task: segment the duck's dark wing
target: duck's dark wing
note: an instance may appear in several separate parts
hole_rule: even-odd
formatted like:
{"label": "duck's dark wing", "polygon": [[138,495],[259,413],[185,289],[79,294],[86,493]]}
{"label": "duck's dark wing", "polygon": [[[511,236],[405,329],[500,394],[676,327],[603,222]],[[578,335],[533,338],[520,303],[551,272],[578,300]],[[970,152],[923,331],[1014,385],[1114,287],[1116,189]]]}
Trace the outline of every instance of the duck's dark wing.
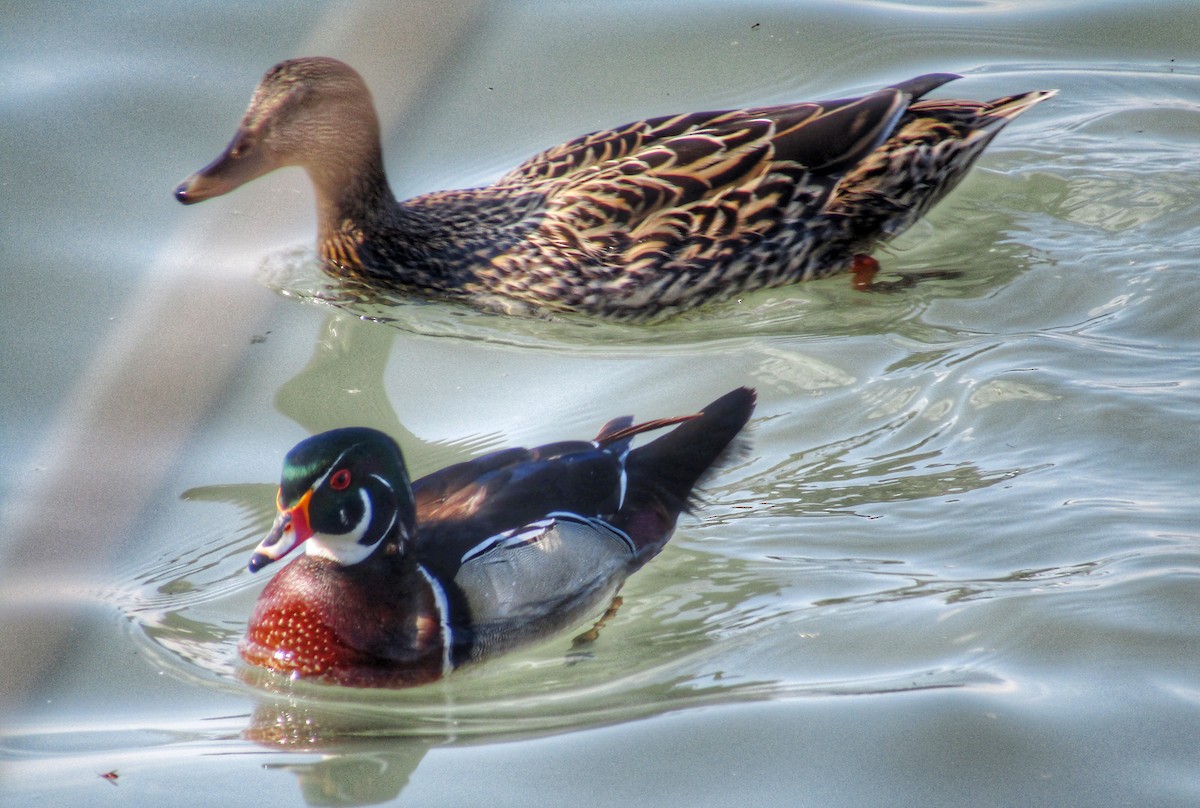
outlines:
{"label": "duck's dark wing", "polygon": [[452,466],[413,482],[417,512],[419,560],[446,580],[452,579],[466,554],[486,542],[544,519],[549,513],[564,512],[590,516],[616,511],[621,499],[623,471],[621,454],[593,442],[573,441],[545,445],[531,449],[509,449]]}
{"label": "duck's dark wing", "polygon": [[[553,443],[531,449],[509,449],[453,466],[412,483],[418,512],[417,561],[444,584],[455,584],[469,602],[476,592],[491,592],[526,580],[527,594],[478,595],[497,609],[518,610],[559,597],[571,598],[572,587],[587,589],[601,586],[606,578],[645,562],[662,548],[698,481],[716,464],[751,415],[755,401],[754,391],[742,387],[717,400],[697,414],[630,425],[630,418],[616,418],[604,426],[597,440]],[[675,425],[673,430],[637,449],[629,448],[635,435]],[[546,577],[544,586],[527,581],[535,573]]]}

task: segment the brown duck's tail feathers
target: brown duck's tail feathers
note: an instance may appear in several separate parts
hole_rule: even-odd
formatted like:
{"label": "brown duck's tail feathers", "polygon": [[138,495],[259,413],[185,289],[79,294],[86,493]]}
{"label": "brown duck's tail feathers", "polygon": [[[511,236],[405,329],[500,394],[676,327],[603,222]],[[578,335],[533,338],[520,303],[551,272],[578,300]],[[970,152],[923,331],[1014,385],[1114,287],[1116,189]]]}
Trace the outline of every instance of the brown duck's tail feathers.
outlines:
{"label": "brown duck's tail feathers", "polygon": [[627,482],[625,500],[612,523],[629,534],[639,548],[643,561],[656,554],[669,536],[680,513],[688,509],[695,488],[710,471],[738,449],[737,437],[750,418],[756,404],[756,392],[752,389],[743,387],[730,392],[708,405],[699,413],[686,419],[672,431],[630,452],[625,464]]}
{"label": "brown duck's tail feathers", "polygon": [[994,99],[987,104],[990,108],[988,115],[993,118],[1005,121],[1009,121],[1036,105],[1058,94],[1058,89],[1035,91]]}
{"label": "brown duck's tail feathers", "polygon": [[953,99],[923,99],[915,101],[909,111],[918,117],[940,121],[963,128],[963,138],[969,133],[986,133],[992,136],[1015,118],[1032,107],[1058,94],[1058,90],[1038,90],[998,98],[988,101]]}

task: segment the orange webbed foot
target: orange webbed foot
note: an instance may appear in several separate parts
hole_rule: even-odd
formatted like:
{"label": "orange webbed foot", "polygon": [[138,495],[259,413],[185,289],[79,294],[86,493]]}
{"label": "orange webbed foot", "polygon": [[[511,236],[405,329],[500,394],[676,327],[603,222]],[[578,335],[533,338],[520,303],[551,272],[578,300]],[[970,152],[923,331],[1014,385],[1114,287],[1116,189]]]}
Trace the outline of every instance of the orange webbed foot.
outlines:
{"label": "orange webbed foot", "polygon": [[880,270],[880,263],[871,256],[863,254],[855,254],[852,258],[851,268],[853,288],[859,291],[868,291],[872,289],[874,277]]}
{"label": "orange webbed foot", "polygon": [[915,273],[899,273],[897,281],[876,281],[875,277],[880,270],[880,264],[875,258],[864,254],[855,254],[852,258],[850,269],[853,288],[858,291],[893,292],[912,287],[921,281],[935,279],[950,279],[960,277],[962,272],[951,270],[940,270]]}

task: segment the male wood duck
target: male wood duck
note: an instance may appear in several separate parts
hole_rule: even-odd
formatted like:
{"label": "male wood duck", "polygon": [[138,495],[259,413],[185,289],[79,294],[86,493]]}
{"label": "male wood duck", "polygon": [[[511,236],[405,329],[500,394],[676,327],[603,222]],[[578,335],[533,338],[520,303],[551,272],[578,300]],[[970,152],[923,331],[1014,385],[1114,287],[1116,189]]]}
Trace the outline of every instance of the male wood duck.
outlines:
{"label": "male wood duck", "polygon": [[[593,441],[563,441],[530,449],[511,448],[459,463],[410,483],[400,449],[389,436],[369,428],[348,428],[322,433],[297,444],[285,458],[274,525],[248,562],[253,573],[303,545],[306,552],[282,569],[261,592],[239,651],[247,662],[298,678],[313,677],[351,686],[409,686],[435,680],[456,667],[550,635],[579,622],[610,601],[625,579],[662,550],[700,479],[720,460],[755,408],[755,391],[742,387],[719,398],[697,414],[636,424],[627,416],[609,421]],[[630,448],[635,435],[677,424],[673,430],[644,445]]]}
{"label": "male wood duck", "polygon": [[285,61],[271,69],[260,83],[233,140],[216,160],[184,181],[174,193],[186,205],[218,196],[282,166],[303,166],[315,187],[318,216],[318,250],[326,272],[360,290],[454,298],[510,313],[576,312],[625,321],[657,319],[707,302],[852,269],[859,287],[868,288],[878,264],[867,255],[877,244],[905,230],[957,184],[1002,126],[1055,91],[1038,91],[986,101],[921,99],[958,75],[928,74],[855,98],[652,118],[593,133],[541,152],[487,187],[430,193],[397,203],[385,178],[378,120],[368,89],[359,74],[339,60],[317,57]]}

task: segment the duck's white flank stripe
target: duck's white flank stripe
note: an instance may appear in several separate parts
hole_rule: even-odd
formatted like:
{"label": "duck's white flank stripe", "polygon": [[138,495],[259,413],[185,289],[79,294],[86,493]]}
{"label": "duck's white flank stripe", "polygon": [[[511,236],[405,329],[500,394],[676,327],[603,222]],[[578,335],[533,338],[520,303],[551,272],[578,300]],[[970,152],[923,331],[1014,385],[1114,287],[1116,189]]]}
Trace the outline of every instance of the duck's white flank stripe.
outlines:
{"label": "duck's white flank stripe", "polygon": [[439,614],[439,624],[441,628],[443,649],[443,660],[442,669],[443,675],[450,673],[453,668],[452,659],[453,638],[448,620],[449,616],[448,602],[444,588],[438,580],[429,573],[423,565],[417,564],[418,569],[429,584],[434,595],[435,604]]}
{"label": "duck's white flank stripe", "polygon": [[554,525],[554,519],[546,518],[535,522],[491,536],[487,538],[467,551],[460,559],[460,564],[464,564],[474,558],[499,547],[505,547],[518,546],[525,543],[535,541]]}
{"label": "duck's white flank stripe", "polygon": [[510,548],[538,541],[559,522],[572,522],[585,525],[599,532],[606,532],[616,536],[627,545],[631,554],[637,555],[637,547],[629,535],[602,519],[569,512],[550,512],[545,518],[511,530],[489,537],[470,549],[461,557],[460,564],[465,564],[474,558],[496,549]]}

